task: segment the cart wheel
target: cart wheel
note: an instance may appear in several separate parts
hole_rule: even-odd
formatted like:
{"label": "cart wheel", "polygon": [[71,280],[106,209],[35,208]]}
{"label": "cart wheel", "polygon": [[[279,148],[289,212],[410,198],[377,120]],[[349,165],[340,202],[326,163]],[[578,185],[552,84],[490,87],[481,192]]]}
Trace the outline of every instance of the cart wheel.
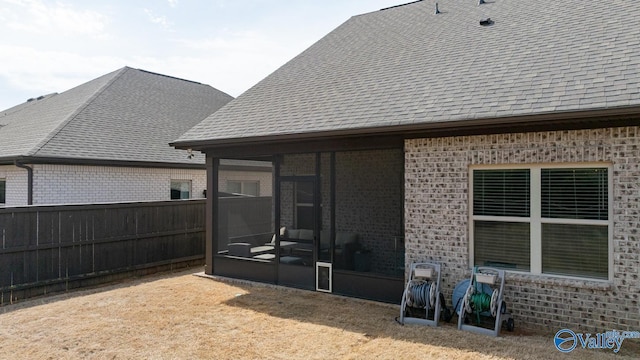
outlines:
{"label": "cart wheel", "polygon": [[451,309],[446,308],[442,310],[442,317],[445,322],[450,322],[453,316],[450,310]]}
{"label": "cart wheel", "polygon": [[506,328],[509,332],[513,332],[515,328],[515,326],[513,318],[509,318],[506,323]]}

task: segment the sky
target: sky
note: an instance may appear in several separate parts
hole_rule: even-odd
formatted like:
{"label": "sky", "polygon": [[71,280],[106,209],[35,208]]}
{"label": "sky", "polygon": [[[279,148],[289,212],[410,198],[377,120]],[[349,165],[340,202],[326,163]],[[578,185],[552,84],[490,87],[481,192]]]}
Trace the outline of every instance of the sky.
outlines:
{"label": "sky", "polygon": [[236,97],[354,15],[361,14],[409,2],[408,0],[100,0],[0,0],[0,111],[24,102],[28,99],[55,92],[59,93],[126,66],[207,84]]}

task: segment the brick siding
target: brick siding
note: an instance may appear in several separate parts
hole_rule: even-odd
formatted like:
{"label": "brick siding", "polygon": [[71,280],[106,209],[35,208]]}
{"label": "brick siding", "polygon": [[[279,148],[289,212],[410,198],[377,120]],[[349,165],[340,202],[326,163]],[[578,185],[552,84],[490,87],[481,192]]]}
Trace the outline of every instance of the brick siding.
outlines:
{"label": "brick siding", "polygon": [[56,165],[33,165],[34,171],[33,194],[33,205],[109,202],[140,201],[161,201],[170,199],[170,180],[191,180],[191,194],[192,198],[203,198],[203,191],[206,187],[206,170],[190,169],[171,169],[118,167]]}
{"label": "brick siding", "polygon": [[12,165],[8,165],[4,166],[0,166],[0,179],[4,179],[6,182],[6,199],[4,206],[13,206],[26,205],[28,196],[27,189],[28,178],[27,171],[24,169],[18,168]]}
{"label": "brick siding", "polygon": [[219,184],[218,189],[222,192],[227,192],[227,181],[259,181],[259,196],[272,196],[272,180],[273,176],[272,172],[254,171],[241,171],[221,170],[219,173]]}
{"label": "brick siding", "polygon": [[508,273],[506,280],[505,299],[517,323],[523,326],[557,329],[568,328],[585,331],[626,330],[640,330],[639,296],[640,242],[639,236],[640,222],[640,127],[623,127],[588,130],[417,139],[405,140],[405,231],[407,264],[416,261],[437,261],[443,264],[443,290],[449,304],[455,284],[470,277],[468,185],[469,166],[479,164],[565,163],[604,162],[613,163],[613,267],[614,273],[612,281],[595,281],[555,276]]}

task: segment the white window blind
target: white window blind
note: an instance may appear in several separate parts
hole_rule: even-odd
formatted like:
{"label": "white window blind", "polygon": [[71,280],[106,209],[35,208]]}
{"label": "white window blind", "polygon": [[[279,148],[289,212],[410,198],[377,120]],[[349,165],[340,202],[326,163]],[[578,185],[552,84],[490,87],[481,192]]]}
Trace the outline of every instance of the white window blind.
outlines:
{"label": "white window blind", "polygon": [[550,224],[542,223],[542,273],[574,276],[580,276],[603,279],[608,279],[608,227],[604,225],[556,224]]}
{"label": "white window blind", "polygon": [[475,265],[482,266],[500,267],[526,271],[530,270],[530,224],[526,222],[474,221],[474,230],[475,240],[474,244],[475,258]]}
{"label": "white window blind", "polygon": [[473,172],[474,198],[474,215],[497,216],[511,216],[530,217],[530,171],[527,169],[507,169],[505,170],[477,170]]}
{"label": "white window blind", "polygon": [[479,217],[489,217],[494,221],[480,220],[474,221],[474,265],[511,268],[526,271],[530,270],[530,223],[524,219],[519,222],[508,221],[503,217],[517,217],[528,218],[530,214],[530,169],[502,169],[498,170],[477,170],[473,172],[473,215]]}
{"label": "white window blind", "polygon": [[606,168],[584,168],[570,169],[553,168],[541,170],[541,185],[542,217],[551,218],[608,220],[608,184]]}
{"label": "white window blind", "polygon": [[[606,279],[608,275],[608,168],[603,168],[541,168],[542,268],[543,273],[589,277]],[[588,220],[588,223],[575,223],[570,220]],[[556,219],[552,224],[549,219]]]}

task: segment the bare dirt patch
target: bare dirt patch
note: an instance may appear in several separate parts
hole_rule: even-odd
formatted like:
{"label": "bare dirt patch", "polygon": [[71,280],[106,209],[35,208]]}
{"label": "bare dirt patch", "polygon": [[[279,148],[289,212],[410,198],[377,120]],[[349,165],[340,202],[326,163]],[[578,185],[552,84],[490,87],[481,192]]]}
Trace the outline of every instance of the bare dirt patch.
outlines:
{"label": "bare dirt patch", "polygon": [[520,331],[495,338],[458,331],[453,323],[434,328],[410,325],[403,326],[394,321],[400,307],[318,293],[236,282],[219,281],[192,275],[198,270],[193,270],[147,277],[108,286],[26,301],[0,308],[0,358],[27,359],[71,359],[86,358],[111,359],[464,359],[567,359],[639,358],[640,353],[637,340],[625,340],[621,353],[616,355],[610,350],[589,350],[577,349],[568,355],[559,353],[552,344],[553,333],[536,334]]}

